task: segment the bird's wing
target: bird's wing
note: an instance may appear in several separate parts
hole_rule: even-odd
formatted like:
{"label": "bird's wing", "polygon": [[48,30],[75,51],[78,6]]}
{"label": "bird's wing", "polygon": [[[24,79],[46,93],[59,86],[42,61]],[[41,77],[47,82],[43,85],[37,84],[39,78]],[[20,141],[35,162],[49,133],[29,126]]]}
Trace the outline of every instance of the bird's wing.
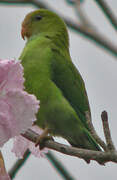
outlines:
{"label": "bird's wing", "polygon": [[75,110],[81,120],[87,128],[86,118],[85,114],[87,110],[90,114],[90,109],[87,95],[84,82],[79,72],[74,65],[71,60],[69,56],[67,58],[62,55],[59,51],[53,49],[53,53],[52,72],[52,79],[56,85],[62,92],[64,96]]}

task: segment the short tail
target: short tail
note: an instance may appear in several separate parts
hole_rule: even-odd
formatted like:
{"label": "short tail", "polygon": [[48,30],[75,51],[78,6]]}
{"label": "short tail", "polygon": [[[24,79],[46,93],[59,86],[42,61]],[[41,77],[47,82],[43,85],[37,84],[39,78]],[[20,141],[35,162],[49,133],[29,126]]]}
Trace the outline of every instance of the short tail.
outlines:
{"label": "short tail", "polygon": [[[79,137],[81,138],[77,137],[79,138],[75,137],[75,138],[73,141],[69,140],[71,141],[68,140],[69,143],[74,147],[86,149],[91,150],[98,151],[102,151],[100,147],[96,142],[95,140],[88,131],[87,129],[82,130],[84,131],[83,136]],[[85,161],[89,164],[91,159],[87,159],[86,157]],[[100,162],[98,163],[102,165],[102,163]]]}

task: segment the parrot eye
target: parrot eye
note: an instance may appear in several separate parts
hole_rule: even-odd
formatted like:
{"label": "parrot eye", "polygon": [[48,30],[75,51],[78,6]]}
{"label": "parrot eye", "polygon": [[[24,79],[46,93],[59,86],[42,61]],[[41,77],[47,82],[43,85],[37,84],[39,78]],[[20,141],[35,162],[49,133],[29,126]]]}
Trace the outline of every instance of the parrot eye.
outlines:
{"label": "parrot eye", "polygon": [[34,17],[36,18],[35,19],[39,21],[40,20],[42,19],[42,16],[38,15]]}

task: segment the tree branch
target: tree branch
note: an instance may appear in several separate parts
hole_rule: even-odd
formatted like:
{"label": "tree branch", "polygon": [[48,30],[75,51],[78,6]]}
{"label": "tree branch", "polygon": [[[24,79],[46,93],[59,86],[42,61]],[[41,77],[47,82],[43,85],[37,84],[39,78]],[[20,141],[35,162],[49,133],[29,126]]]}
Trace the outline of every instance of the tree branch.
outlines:
{"label": "tree branch", "polygon": [[[71,180],[75,180],[71,175],[61,163],[54,155],[54,154],[49,151],[49,152],[45,154],[46,158],[51,162],[53,166],[59,173],[64,179]],[[10,170],[9,173],[10,178],[13,180],[18,172],[26,162],[30,155],[31,154],[29,150],[27,150],[24,155],[23,159],[18,159]]]}
{"label": "tree branch", "polygon": [[80,19],[81,25],[82,23],[83,28],[86,28],[87,30],[88,31],[92,31],[90,32],[94,31],[92,32],[97,31],[96,28],[97,27],[93,27],[95,26],[91,23],[84,10],[83,7],[84,4],[79,1],[81,0],[74,0],[74,3],[73,4],[78,15],[78,16]]}
{"label": "tree branch", "polygon": [[30,154],[29,150],[27,150],[24,155],[23,159],[21,159],[17,160],[13,166],[9,171],[9,175],[11,179],[14,179],[16,175],[21,168],[27,160],[31,153]]}
{"label": "tree branch", "polygon": [[102,10],[108,19],[115,29],[117,32],[117,19],[114,15],[112,11],[108,5],[104,0],[95,0],[95,1]]}
{"label": "tree branch", "polygon": [[[72,19],[67,19],[69,18],[61,17],[63,18],[65,22],[68,26],[70,28],[76,32],[81,34],[82,36],[83,34],[83,37],[87,38],[98,45],[106,50],[113,55],[117,57],[117,46],[115,45],[109,40],[105,37],[99,33],[94,32],[90,31],[82,26],[81,25],[77,25],[75,21],[74,23]],[[49,9],[53,11],[55,10],[52,9],[46,4],[42,2],[40,2],[36,0],[0,0],[0,3],[2,3],[6,4],[4,3],[10,4],[10,3],[17,4],[21,3],[20,4],[24,3],[36,5],[34,6],[41,8]]]}
{"label": "tree branch", "polygon": [[[74,156],[75,156],[82,159],[87,159],[94,160],[103,165],[104,163],[112,161],[113,162],[117,163],[117,151],[113,151],[113,152],[108,150],[107,152],[105,151],[106,152],[99,151],[95,151],[83,149],[73,147],[66,145],[61,144],[57,142],[55,142],[52,140],[48,140],[44,142],[44,146],[48,148],[52,149],[67,155]],[[22,134],[22,136],[35,143],[36,142],[39,135],[33,131],[29,129],[30,130],[27,130],[25,134]]]}
{"label": "tree branch", "polygon": [[69,172],[68,170],[67,172],[67,168],[66,170],[65,165],[64,167],[61,163],[54,155],[50,150],[49,152],[45,154],[47,158],[48,160],[49,158],[49,160],[52,164],[54,167],[64,179],[70,180],[74,180],[76,179],[72,176],[71,175]]}
{"label": "tree branch", "polygon": [[109,126],[108,119],[108,115],[106,111],[103,111],[101,115],[103,126],[104,133],[107,145],[108,149],[108,150],[113,151],[115,151],[116,150],[112,140],[110,131]]}
{"label": "tree branch", "polygon": [[4,179],[10,180],[9,177],[9,175],[7,173],[4,162],[3,156],[1,150],[0,153],[0,179],[3,180],[3,179],[6,180]]}
{"label": "tree branch", "polygon": [[91,134],[99,145],[106,151],[108,151],[108,148],[104,141],[99,137],[94,127],[92,122],[91,117],[88,111],[86,113],[87,124],[89,128]]}

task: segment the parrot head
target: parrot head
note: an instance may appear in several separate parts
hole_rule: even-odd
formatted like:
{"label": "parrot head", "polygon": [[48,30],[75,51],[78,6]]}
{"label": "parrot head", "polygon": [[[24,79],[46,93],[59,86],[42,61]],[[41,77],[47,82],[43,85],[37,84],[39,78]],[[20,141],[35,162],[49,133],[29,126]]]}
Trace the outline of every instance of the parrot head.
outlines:
{"label": "parrot head", "polygon": [[31,36],[35,35],[39,35],[41,33],[50,33],[54,35],[55,34],[60,33],[65,35],[63,36],[68,38],[68,34],[67,31],[66,26],[63,20],[57,15],[55,13],[45,9],[41,9],[32,12],[27,15],[26,16],[22,24],[22,28],[21,33],[23,39],[25,39],[25,36],[28,40]]}

